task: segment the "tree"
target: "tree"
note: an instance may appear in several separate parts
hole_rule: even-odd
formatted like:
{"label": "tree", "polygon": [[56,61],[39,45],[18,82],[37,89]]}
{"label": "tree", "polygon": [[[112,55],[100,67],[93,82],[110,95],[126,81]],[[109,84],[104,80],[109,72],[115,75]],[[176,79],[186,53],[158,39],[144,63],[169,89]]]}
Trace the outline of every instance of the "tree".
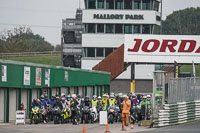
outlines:
{"label": "tree", "polygon": [[0,48],[2,48],[0,51],[1,53],[12,52],[35,52],[48,51],[52,51],[54,48],[54,46],[53,46],[49,43],[41,36],[37,34],[35,35],[30,28],[20,27],[22,26],[16,28],[15,27],[13,31],[9,30],[2,32],[0,38]]}
{"label": "tree", "polygon": [[57,44],[55,48],[55,51],[61,51],[61,45]]}
{"label": "tree", "polygon": [[169,34],[176,35],[174,34],[183,35],[199,35],[200,33],[200,7],[196,7],[198,8],[187,8],[182,10],[176,11],[171,14],[167,16],[166,20],[162,22],[162,34]]}

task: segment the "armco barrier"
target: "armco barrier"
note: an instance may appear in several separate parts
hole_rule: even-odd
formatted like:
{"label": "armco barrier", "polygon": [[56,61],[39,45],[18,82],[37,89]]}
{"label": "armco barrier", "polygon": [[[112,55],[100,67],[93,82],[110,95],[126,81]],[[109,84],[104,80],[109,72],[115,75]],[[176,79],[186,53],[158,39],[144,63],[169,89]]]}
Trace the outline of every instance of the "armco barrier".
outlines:
{"label": "armco barrier", "polygon": [[159,110],[158,115],[157,117],[154,117],[154,127],[159,127],[175,125],[185,123],[199,119],[200,119],[200,100],[197,101],[185,102],[174,104],[165,104],[163,108],[163,110]]}

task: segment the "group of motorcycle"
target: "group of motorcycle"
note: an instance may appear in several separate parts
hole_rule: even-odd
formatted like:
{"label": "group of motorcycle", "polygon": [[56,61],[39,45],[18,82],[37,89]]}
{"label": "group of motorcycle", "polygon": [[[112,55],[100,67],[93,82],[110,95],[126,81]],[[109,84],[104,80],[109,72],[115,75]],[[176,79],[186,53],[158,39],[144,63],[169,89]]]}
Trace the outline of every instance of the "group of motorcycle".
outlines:
{"label": "group of motorcycle", "polygon": [[[107,111],[108,124],[109,123],[120,122],[122,121],[121,116],[122,110],[120,105],[112,106],[107,106],[99,104],[97,105],[99,106],[80,106],[82,105],[77,106],[76,113],[76,117],[72,116],[72,111],[69,106],[69,108],[64,108],[61,110],[58,106],[52,107],[50,106],[52,105],[47,105],[47,109],[44,109],[36,106],[32,108],[31,116],[31,125],[32,123],[36,124],[44,122],[54,121],[54,124],[60,124],[58,123],[64,124],[62,123],[67,123],[71,122],[77,124],[78,124],[80,120],[81,123],[92,123],[97,122],[99,121],[99,117],[100,111]],[[143,119],[150,119],[150,116],[151,110],[148,105],[148,108],[144,108],[144,106],[141,107],[140,105],[133,105],[130,110],[130,122],[133,123],[138,122]]]}

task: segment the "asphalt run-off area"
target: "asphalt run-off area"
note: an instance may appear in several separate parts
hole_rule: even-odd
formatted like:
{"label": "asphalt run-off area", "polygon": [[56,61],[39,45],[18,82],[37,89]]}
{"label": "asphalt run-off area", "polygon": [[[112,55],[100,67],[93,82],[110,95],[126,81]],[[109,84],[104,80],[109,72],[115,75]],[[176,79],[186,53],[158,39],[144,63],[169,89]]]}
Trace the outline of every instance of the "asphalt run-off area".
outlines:
{"label": "asphalt run-off area", "polygon": [[[59,124],[55,125],[51,123],[47,123],[49,124],[41,124],[33,125],[35,124],[30,125],[28,124],[24,125],[4,124],[0,124],[0,133],[59,133],[57,132],[66,133],[82,133],[83,129],[83,124],[78,125],[66,124]],[[130,129],[130,126],[126,127],[126,131],[121,131],[121,123],[109,124],[109,127],[110,133],[130,133],[134,132],[147,133],[200,133],[200,121],[196,121],[196,122],[187,123],[187,124],[171,126],[160,128],[151,128],[142,126],[134,125],[134,129]],[[86,129],[86,133],[104,133],[106,128],[106,125],[100,125],[96,123],[94,124],[85,124]]]}

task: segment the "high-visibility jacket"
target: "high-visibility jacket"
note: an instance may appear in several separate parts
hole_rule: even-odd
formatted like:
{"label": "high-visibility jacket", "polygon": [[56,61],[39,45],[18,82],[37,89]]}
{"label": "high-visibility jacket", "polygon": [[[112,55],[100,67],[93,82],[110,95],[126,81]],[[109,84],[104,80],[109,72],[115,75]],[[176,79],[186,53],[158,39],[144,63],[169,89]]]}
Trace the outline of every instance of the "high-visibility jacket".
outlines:
{"label": "high-visibility jacket", "polygon": [[92,100],[92,106],[95,106],[96,108],[98,101],[96,100]]}
{"label": "high-visibility jacket", "polygon": [[108,103],[108,99],[107,98],[103,98],[101,102],[101,106],[104,102],[105,107],[106,106],[110,103]]}
{"label": "high-visibility jacket", "polygon": [[122,109],[122,113],[129,113],[131,106],[131,102],[128,98],[126,101],[125,99],[122,103],[122,107],[123,105]]}
{"label": "high-visibility jacket", "polygon": [[109,103],[111,107],[112,106],[115,107],[116,105],[116,100],[114,99],[109,99]]}

